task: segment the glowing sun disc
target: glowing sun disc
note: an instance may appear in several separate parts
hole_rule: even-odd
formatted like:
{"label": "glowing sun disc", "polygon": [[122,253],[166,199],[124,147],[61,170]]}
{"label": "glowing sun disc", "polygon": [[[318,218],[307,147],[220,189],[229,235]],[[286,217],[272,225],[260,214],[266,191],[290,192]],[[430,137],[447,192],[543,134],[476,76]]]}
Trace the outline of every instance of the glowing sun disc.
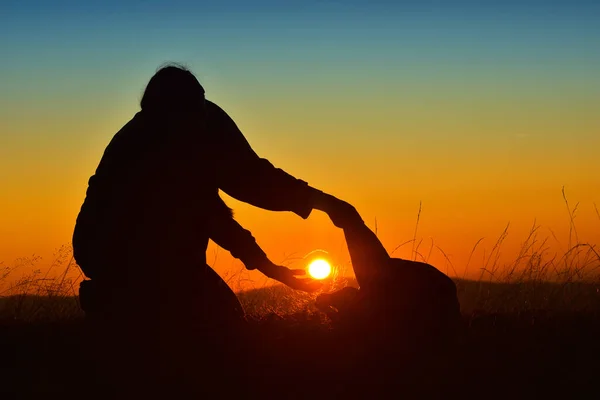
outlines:
{"label": "glowing sun disc", "polygon": [[331,273],[331,266],[326,260],[322,259],[317,259],[312,261],[308,267],[308,272],[311,277],[315,279],[320,280],[327,278]]}

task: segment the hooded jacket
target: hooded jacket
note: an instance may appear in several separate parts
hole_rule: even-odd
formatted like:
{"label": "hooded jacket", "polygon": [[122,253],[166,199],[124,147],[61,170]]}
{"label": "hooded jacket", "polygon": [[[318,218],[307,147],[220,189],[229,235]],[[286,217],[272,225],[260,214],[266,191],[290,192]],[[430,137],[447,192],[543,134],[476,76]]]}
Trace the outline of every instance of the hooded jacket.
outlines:
{"label": "hooded jacket", "polygon": [[306,219],[312,211],[314,194],[319,191],[275,166],[255,153],[235,123],[225,111],[211,101],[206,101],[206,111],[202,114],[179,114],[157,115],[143,111],[138,112],[113,138],[107,147],[94,175],[89,180],[85,200],[77,218],[73,239],[74,258],[86,276],[92,279],[125,279],[158,274],[163,278],[206,263],[206,249],[210,238],[252,269],[256,260],[265,256],[250,233],[233,220],[231,211],[218,195],[221,190],[236,199],[267,210],[276,211],[290,211]]}

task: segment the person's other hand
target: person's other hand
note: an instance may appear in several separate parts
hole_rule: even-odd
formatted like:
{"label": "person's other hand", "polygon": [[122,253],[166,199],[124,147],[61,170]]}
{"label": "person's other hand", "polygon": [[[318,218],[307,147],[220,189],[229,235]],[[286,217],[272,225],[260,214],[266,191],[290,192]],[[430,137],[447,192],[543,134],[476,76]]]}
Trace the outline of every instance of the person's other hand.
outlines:
{"label": "person's other hand", "polygon": [[306,275],[306,271],[301,269],[296,269],[294,270],[271,263],[260,268],[260,271],[270,278],[278,281],[293,289],[308,292],[312,292],[317,290],[323,286],[321,282],[309,278],[299,279],[298,276]]}

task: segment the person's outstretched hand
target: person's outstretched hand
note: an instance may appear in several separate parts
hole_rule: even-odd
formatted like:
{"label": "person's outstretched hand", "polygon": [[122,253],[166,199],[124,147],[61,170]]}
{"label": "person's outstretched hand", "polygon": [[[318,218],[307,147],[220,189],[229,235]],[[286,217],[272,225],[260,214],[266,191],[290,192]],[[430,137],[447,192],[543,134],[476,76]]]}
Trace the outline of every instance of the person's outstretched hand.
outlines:
{"label": "person's outstretched hand", "polygon": [[259,270],[264,274],[270,278],[278,281],[293,289],[308,292],[312,292],[319,289],[322,285],[322,283],[309,278],[299,279],[298,276],[305,275],[307,271],[300,269],[293,270],[286,267],[280,266],[273,263],[269,263],[260,267]]}
{"label": "person's outstretched hand", "polygon": [[360,215],[357,211],[354,206],[329,194],[323,193],[315,200],[315,208],[316,208],[327,213],[333,224],[337,227],[343,229],[364,223]]}

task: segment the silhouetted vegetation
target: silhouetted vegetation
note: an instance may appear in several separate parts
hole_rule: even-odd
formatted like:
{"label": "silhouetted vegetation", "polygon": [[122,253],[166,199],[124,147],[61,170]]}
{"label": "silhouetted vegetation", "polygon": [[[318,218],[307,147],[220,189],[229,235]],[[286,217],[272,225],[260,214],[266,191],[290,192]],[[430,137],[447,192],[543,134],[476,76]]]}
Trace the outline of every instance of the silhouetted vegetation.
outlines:
{"label": "silhouetted vegetation", "polygon": [[[252,367],[239,368],[233,363],[219,387],[226,387],[246,397],[329,398],[340,396],[396,397],[393,391],[413,397],[438,390],[447,398],[454,394],[470,398],[497,398],[507,394],[512,398],[556,398],[562,393],[571,398],[592,393],[600,359],[600,257],[595,245],[579,242],[572,223],[573,242],[563,256],[550,255],[545,240],[540,240],[535,225],[513,263],[500,265],[496,256],[507,232],[501,235],[484,266],[479,280],[455,279],[463,317],[464,337],[457,351],[445,362],[429,359],[424,368],[415,368],[414,360],[406,361],[392,350],[361,356],[362,338],[341,333],[313,304],[318,293],[298,292],[282,285],[245,291],[237,294],[248,315],[250,338],[249,354],[236,354],[241,361],[253,358]],[[5,288],[0,301],[0,340],[3,345],[3,358],[0,390],[22,396],[36,393],[58,391],[73,394],[82,389],[93,396],[95,382],[84,374],[86,344],[82,341],[83,317],[75,293],[79,276],[67,248],[63,248],[51,269],[57,273],[43,275],[34,269]],[[11,267],[0,265],[3,281],[20,269],[33,268],[38,259],[21,259]],[[354,281],[337,277],[331,289],[357,285]],[[210,377],[198,377],[199,385],[210,381]],[[414,248],[418,258],[418,243]]]}
{"label": "silhouetted vegetation", "polygon": [[[450,368],[444,371],[445,381],[427,372],[412,382],[411,391],[418,391],[422,383],[429,389],[450,390],[448,385],[466,395],[477,387],[497,390],[526,388],[552,393],[551,388],[560,385],[576,392],[581,391],[595,379],[600,348],[597,338],[600,333],[600,285],[596,283],[572,282],[567,284],[538,282],[510,284],[458,280],[459,296],[464,308],[465,341]],[[313,295],[294,291],[283,285],[239,293],[239,297],[248,312],[251,336],[258,343],[254,350],[260,353],[257,364],[252,373],[258,375],[250,386],[238,388],[241,394],[268,394],[276,376],[280,385],[288,385],[286,391],[313,398],[326,397],[342,392],[351,394],[360,389],[356,378],[350,378],[348,369],[359,362],[351,350],[361,346],[360,338],[342,340],[325,315],[317,311],[312,304]],[[41,296],[30,295],[4,297],[0,303],[0,339],[4,345],[3,389],[23,394],[35,392],[60,391],[68,392],[89,381],[89,377],[81,375],[82,356],[85,352],[85,344],[80,342],[83,320],[76,298],[71,296]],[[374,358],[384,366],[391,366],[400,375],[387,383],[400,384],[404,366],[390,354],[379,354]],[[241,372],[232,367],[230,379]],[[381,372],[373,366],[372,373],[383,377]],[[378,386],[377,390],[388,393],[384,386]]]}

